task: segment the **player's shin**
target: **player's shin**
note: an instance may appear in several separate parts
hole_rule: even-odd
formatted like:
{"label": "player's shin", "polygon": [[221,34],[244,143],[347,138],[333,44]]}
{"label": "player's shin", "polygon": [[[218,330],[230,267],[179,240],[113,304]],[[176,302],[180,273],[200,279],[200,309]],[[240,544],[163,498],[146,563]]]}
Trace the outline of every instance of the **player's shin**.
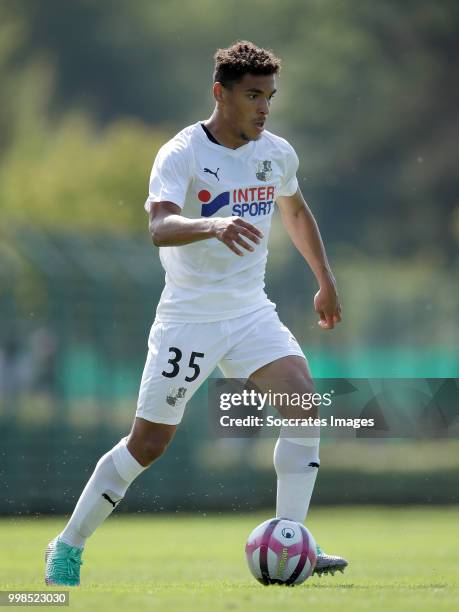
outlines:
{"label": "player's shin", "polygon": [[111,513],[123,498],[128,488],[133,481],[146,467],[142,466],[132,455],[126,447],[126,438],[123,438],[115,447],[101,457],[96,466],[95,470],[83,491],[68,523],[58,538],[71,546],[83,548],[86,540]]}
{"label": "player's shin", "polygon": [[282,431],[274,449],[274,464],[277,476],[277,493],[276,516],[300,522],[304,522],[307,514],[319,466],[319,437],[303,438],[288,438],[282,437]]}

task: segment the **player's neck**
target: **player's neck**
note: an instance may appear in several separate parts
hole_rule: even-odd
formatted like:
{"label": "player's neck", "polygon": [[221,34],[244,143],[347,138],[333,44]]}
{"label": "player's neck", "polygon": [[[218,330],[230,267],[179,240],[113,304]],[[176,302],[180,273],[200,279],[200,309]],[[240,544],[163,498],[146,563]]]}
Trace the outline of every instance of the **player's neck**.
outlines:
{"label": "player's neck", "polygon": [[226,122],[216,108],[210,118],[204,122],[205,127],[206,127],[218,143],[228,148],[235,149],[247,144],[248,141],[244,139]]}

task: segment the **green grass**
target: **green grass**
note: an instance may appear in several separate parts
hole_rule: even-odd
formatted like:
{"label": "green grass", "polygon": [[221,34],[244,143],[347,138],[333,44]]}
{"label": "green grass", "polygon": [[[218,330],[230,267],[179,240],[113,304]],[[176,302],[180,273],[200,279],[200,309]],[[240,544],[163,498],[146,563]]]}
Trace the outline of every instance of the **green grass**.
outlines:
{"label": "green grass", "polygon": [[[361,610],[459,610],[459,525],[457,508],[354,508],[316,508],[311,511],[307,524],[325,551],[344,555],[351,562],[345,573],[319,578],[315,576],[299,587],[261,586],[251,577],[245,564],[244,547],[246,537],[255,525],[269,517],[265,514],[209,516],[159,515],[112,516],[89,541],[83,557],[82,586],[70,591],[70,609],[90,611],[100,608],[129,611],[148,610],[185,611],[210,610],[291,611],[314,607],[322,612],[336,609],[342,612]],[[15,590],[58,589],[43,586],[44,546],[64,527],[65,519],[38,518],[34,519],[2,518],[0,522],[0,588]]]}

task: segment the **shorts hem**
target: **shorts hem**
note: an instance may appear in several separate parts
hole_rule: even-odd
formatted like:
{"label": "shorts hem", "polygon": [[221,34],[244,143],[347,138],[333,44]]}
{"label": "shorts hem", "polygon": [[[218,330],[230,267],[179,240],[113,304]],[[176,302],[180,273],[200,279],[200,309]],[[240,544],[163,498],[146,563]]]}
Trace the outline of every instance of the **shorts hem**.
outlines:
{"label": "shorts hem", "polygon": [[148,414],[144,412],[136,412],[135,416],[142,418],[146,420],[154,423],[172,425],[179,425],[182,419],[175,419],[166,417],[159,415],[154,415]]}
{"label": "shorts hem", "polygon": [[292,356],[299,356],[303,358],[308,364],[306,357],[302,351],[289,350],[287,351],[280,351],[262,359],[260,359],[260,362],[255,362],[255,366],[250,370],[252,371],[244,375],[237,378],[248,378],[255,372],[259,369],[283,357]]}

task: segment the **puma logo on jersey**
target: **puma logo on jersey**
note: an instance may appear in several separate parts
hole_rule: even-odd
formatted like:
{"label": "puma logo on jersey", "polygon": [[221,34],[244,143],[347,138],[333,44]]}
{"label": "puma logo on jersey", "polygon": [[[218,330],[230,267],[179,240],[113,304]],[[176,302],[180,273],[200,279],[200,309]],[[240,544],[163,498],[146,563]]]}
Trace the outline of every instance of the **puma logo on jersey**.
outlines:
{"label": "puma logo on jersey", "polygon": [[204,169],[204,173],[209,173],[215,176],[219,182],[219,180],[218,173],[220,168],[217,168],[217,170],[215,172],[211,170],[210,169],[205,167]]}

